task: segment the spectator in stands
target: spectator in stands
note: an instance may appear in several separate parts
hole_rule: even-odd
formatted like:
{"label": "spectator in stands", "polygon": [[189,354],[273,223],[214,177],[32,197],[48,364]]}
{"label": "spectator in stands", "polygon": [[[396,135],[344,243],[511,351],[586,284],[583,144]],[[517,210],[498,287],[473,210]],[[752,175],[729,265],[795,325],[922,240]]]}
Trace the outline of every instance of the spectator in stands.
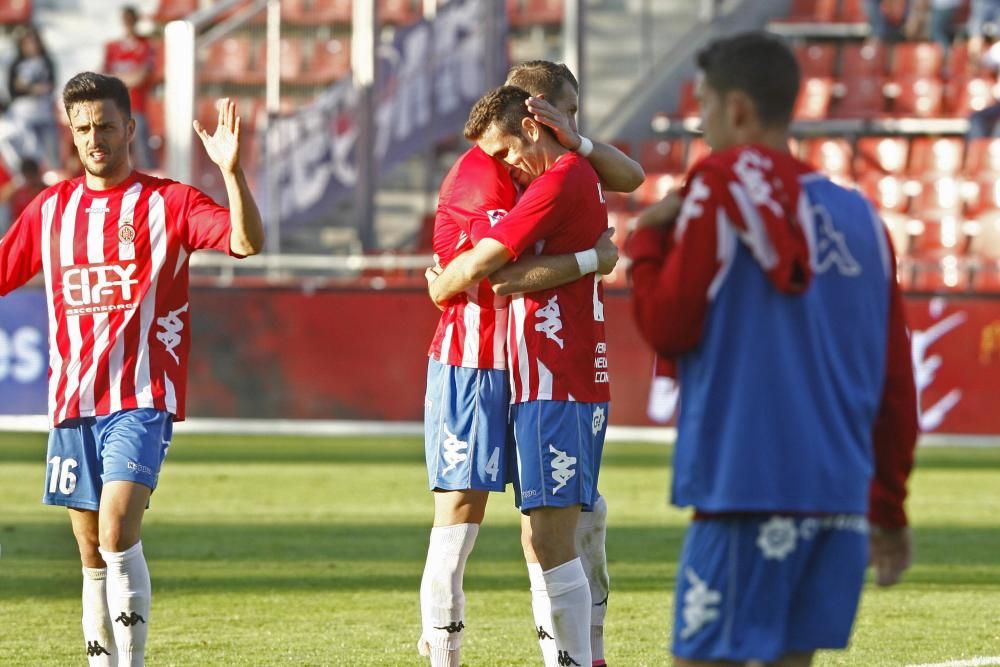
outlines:
{"label": "spectator in stands", "polygon": [[122,80],[129,89],[132,113],[136,128],[132,147],[134,164],[138,169],[147,170],[155,168],[154,160],[149,144],[150,134],[146,111],[146,100],[151,88],[154,65],[154,49],[148,37],[139,34],[137,30],[139,15],[135,7],[127,6],[122,9],[121,15],[125,33],[124,39],[111,41],[105,46],[104,72]]}
{"label": "spectator in stands", "polygon": [[[976,139],[993,136],[998,119],[1000,121],[1000,101],[995,101],[990,105],[972,113],[969,118],[968,140]],[[1000,41],[992,45],[978,61],[978,66],[993,71],[1000,69]]]}
{"label": "spectator in stands", "polygon": [[954,36],[954,22],[955,16],[962,4],[963,0],[912,0],[907,12],[903,28],[903,33],[907,39],[922,39],[928,36],[933,41],[941,45],[946,52],[950,48]]}
{"label": "spectator in stands", "polygon": [[970,16],[967,27],[969,40],[968,45],[968,51],[970,59],[977,59],[984,55],[986,48],[985,34],[987,23],[994,26],[991,34],[996,34],[995,25],[1000,21],[1000,0],[972,0]]}
{"label": "spectator in stands", "polygon": [[864,7],[865,12],[870,28],[870,41],[877,43],[894,40],[899,38],[899,26],[891,23],[884,10],[883,4],[883,0],[865,0]]}
{"label": "spectator in stands", "polygon": [[52,96],[55,82],[55,70],[51,59],[37,30],[29,25],[20,29],[17,35],[17,56],[10,66],[8,77],[10,92],[10,114],[27,128],[37,143],[34,152],[44,159],[47,166],[56,168],[60,163],[58,134]]}
{"label": "spectator in stands", "polygon": [[40,167],[36,159],[26,158],[21,161],[21,182],[13,191],[10,200],[10,215],[11,221],[16,220],[21,213],[46,186],[42,179]]}

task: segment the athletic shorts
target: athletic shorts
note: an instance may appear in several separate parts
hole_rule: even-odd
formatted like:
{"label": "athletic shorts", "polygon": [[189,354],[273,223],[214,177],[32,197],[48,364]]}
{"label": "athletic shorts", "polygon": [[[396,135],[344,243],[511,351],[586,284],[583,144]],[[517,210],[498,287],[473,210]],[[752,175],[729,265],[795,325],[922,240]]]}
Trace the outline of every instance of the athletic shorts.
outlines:
{"label": "athletic shorts", "polygon": [[774,661],[787,653],[846,648],[858,606],[868,557],[868,523],[862,515],[799,517],[775,515],[746,515],[696,520],[689,526],[678,567],[675,602],[673,652],[676,657],[706,661]]}
{"label": "athletic shorts", "polygon": [[58,505],[87,510],[98,510],[103,483],[114,481],[130,481],[155,489],[161,467],[172,437],[172,416],[166,412],[148,408],[117,411],[107,416],[70,419],[49,433],[45,489],[42,500],[44,504]]}
{"label": "athletic shorts", "polygon": [[566,507],[579,504],[584,511],[590,511],[598,496],[597,488],[599,471],[607,427],[608,403],[584,403],[569,401],[539,400],[512,405],[512,420],[517,459],[517,477],[515,481],[515,503],[524,514],[537,507]]}
{"label": "athletic shorts", "polygon": [[467,368],[442,364],[430,358],[428,368],[424,421],[426,462],[430,489],[504,491],[513,474],[513,454],[509,430],[509,388],[507,372],[503,370]]}

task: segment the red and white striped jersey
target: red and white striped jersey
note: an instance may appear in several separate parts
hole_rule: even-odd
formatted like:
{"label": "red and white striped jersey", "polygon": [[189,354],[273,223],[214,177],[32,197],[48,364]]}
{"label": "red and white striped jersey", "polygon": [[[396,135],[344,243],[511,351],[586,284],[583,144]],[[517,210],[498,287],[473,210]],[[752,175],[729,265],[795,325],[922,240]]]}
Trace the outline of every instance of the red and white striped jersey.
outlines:
{"label": "red and white striped jersey", "polygon": [[[554,288],[513,297],[511,301],[508,347],[513,402],[556,400],[596,403],[610,400],[608,360],[604,321],[603,288],[599,276],[587,275],[573,282]],[[567,153],[531,184],[515,207],[487,236],[501,242],[516,258],[528,250],[545,256],[579,252],[592,248],[608,227],[606,204],[597,174],[587,160],[575,153]]]}
{"label": "red and white striped jersey", "polygon": [[[446,266],[454,257],[470,249],[513,208],[517,195],[517,190],[506,168],[477,147],[473,147],[457,160],[442,183],[434,225],[433,246],[442,266]],[[494,295],[488,280],[484,281],[453,297],[441,315],[428,355],[443,364],[473,368],[506,369],[505,342],[507,332],[508,298]]]}
{"label": "red and white striped jersey", "polygon": [[52,185],[35,198],[0,242],[0,296],[25,283],[41,269],[44,273],[49,323],[49,413],[53,427],[75,417],[102,416],[124,409],[145,407],[165,410],[183,420],[189,345],[188,258],[194,250],[208,248],[230,253],[230,212],[194,188],[176,182],[133,172],[123,184],[105,191],[90,190],[82,177]]}

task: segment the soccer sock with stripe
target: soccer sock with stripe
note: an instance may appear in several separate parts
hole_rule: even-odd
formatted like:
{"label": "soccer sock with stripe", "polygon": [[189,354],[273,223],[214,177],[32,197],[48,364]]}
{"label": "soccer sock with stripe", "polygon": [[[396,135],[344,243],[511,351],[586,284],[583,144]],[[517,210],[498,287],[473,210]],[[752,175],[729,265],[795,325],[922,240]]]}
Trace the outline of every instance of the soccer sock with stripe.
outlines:
{"label": "soccer sock with stripe", "polygon": [[547,592],[551,607],[552,622],[557,648],[557,664],[569,666],[578,665],[582,667],[590,666],[592,662],[590,639],[591,598],[589,585],[580,559],[577,558],[543,572]]}
{"label": "soccer sock with stripe", "polygon": [[144,663],[144,652],[147,639],[151,602],[151,588],[150,577],[140,541],[130,548],[122,552],[111,552],[100,548],[100,552],[107,565],[107,604],[111,617],[115,640],[118,649],[119,667],[142,667]]}
{"label": "soccer sock with stripe", "polygon": [[466,523],[432,528],[427,558],[421,584],[420,594],[423,634],[421,640],[422,649],[429,653],[432,667],[458,667],[460,663],[460,649],[464,635],[464,614],[465,598],[463,588],[464,568],[475,543],[479,528],[479,524]]}
{"label": "soccer sock with stripe", "polygon": [[557,649],[552,626],[551,609],[542,568],[540,564],[528,562],[527,566],[530,584],[531,599],[534,624],[545,667],[558,667],[557,660]]}
{"label": "soccer sock with stripe", "polygon": [[88,662],[89,667],[117,667],[117,653],[106,595],[106,568],[93,568],[83,567],[82,606],[82,627],[87,650]]}
{"label": "soccer sock with stripe", "polygon": [[593,505],[593,511],[580,513],[576,533],[576,548],[588,580],[592,600],[591,615],[591,646],[594,666],[604,665],[603,627],[607,610],[610,583],[607,565],[606,544],[607,520],[607,503],[602,495]]}

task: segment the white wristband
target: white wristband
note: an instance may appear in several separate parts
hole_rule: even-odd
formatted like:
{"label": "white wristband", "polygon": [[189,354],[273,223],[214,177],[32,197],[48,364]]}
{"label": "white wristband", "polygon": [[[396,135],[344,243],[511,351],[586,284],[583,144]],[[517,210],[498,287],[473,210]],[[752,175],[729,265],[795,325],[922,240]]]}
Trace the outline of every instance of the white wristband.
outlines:
{"label": "white wristband", "polygon": [[592,248],[588,250],[575,253],[575,258],[582,276],[594,273],[599,269],[599,262],[597,250]]}
{"label": "white wristband", "polygon": [[582,156],[586,157],[590,155],[594,148],[593,142],[588,138],[580,134],[580,144],[575,151]]}

